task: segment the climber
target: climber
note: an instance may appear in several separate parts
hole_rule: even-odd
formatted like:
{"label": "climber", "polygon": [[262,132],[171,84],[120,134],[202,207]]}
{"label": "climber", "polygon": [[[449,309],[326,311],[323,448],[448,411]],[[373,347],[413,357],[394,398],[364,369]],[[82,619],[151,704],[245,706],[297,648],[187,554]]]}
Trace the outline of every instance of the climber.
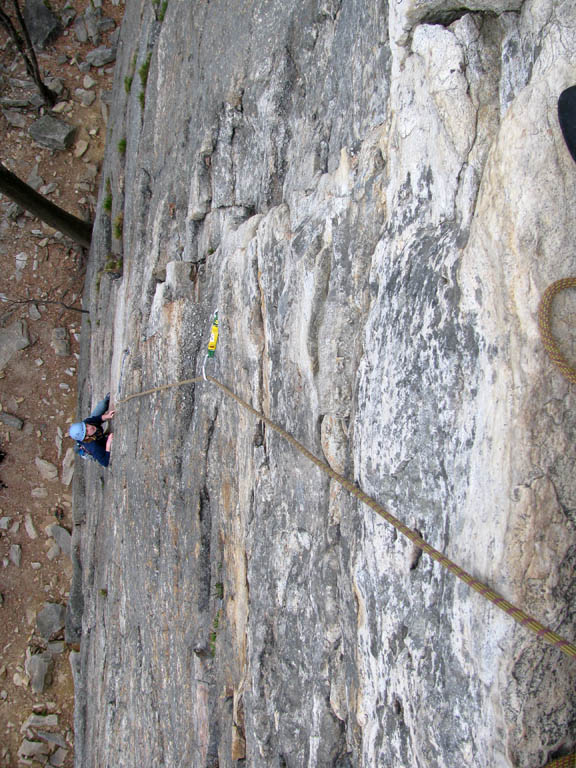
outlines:
{"label": "climber", "polygon": [[69,436],[77,442],[77,452],[84,458],[93,458],[106,468],[109,464],[113,433],[105,435],[105,429],[108,425],[103,423],[111,421],[115,414],[115,410],[109,410],[110,393],[96,405],[89,417],[80,422],[74,423],[70,426]]}

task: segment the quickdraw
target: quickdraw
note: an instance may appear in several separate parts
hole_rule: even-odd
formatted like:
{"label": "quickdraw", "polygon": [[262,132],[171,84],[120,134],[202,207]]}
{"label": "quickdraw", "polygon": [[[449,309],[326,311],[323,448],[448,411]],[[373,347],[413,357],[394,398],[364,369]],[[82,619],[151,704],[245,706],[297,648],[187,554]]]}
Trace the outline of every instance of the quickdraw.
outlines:
{"label": "quickdraw", "polygon": [[202,370],[204,380],[207,381],[207,377],[205,371],[207,361],[215,356],[219,333],[218,309],[216,310],[213,318],[207,350],[207,353],[204,359]]}

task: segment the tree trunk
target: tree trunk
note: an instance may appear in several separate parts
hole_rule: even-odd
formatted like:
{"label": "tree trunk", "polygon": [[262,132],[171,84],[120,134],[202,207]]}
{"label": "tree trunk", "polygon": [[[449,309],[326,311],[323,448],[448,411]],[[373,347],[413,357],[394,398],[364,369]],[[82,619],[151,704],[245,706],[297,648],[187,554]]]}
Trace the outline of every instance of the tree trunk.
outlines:
{"label": "tree trunk", "polygon": [[92,228],[92,223],[82,220],[58,207],[41,195],[11,172],[0,161],[0,192],[8,197],[22,207],[45,222],[50,226],[66,235],[76,242],[88,248],[91,242]]}

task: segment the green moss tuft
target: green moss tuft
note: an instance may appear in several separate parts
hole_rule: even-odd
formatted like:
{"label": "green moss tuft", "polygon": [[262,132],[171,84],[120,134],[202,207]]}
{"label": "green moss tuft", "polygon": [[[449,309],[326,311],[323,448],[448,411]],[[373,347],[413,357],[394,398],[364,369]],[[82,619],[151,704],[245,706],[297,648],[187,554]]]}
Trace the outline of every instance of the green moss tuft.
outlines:
{"label": "green moss tuft", "polygon": [[142,65],[138,71],[140,79],[143,89],[146,88],[149,72],[152,54],[150,52],[146,58],[145,62]]}
{"label": "green moss tuft", "polygon": [[160,0],[152,0],[152,4],[157,21],[163,22],[166,12],[168,4],[168,0],[164,0],[161,3]]}
{"label": "green moss tuft", "polygon": [[109,214],[112,209],[112,202],[113,202],[111,190],[110,180],[107,178],[105,187],[106,189],[106,194],[104,198],[103,205],[104,210]]}
{"label": "green moss tuft", "polygon": [[115,239],[121,239],[123,232],[123,214],[119,213],[114,220],[113,231]]}
{"label": "green moss tuft", "polygon": [[218,611],[214,619],[213,624],[213,630],[209,636],[209,641],[210,653],[213,658],[216,652],[216,646],[218,631],[219,628],[221,611]]}

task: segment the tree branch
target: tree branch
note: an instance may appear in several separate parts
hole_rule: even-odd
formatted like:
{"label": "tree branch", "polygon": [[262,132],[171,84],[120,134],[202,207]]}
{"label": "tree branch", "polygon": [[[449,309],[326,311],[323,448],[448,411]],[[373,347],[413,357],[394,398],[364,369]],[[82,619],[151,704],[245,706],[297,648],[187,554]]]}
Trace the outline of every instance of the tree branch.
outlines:
{"label": "tree branch", "polygon": [[11,305],[32,304],[58,305],[64,308],[64,309],[79,313],[90,314],[88,310],[72,306],[60,300],[50,299],[44,299],[32,298],[28,299],[20,298],[12,298],[7,296],[1,300]]}
{"label": "tree branch", "polygon": [[92,224],[76,217],[57,206],[41,195],[11,172],[0,161],[0,192],[51,226],[85,247],[90,247],[92,232]]}

